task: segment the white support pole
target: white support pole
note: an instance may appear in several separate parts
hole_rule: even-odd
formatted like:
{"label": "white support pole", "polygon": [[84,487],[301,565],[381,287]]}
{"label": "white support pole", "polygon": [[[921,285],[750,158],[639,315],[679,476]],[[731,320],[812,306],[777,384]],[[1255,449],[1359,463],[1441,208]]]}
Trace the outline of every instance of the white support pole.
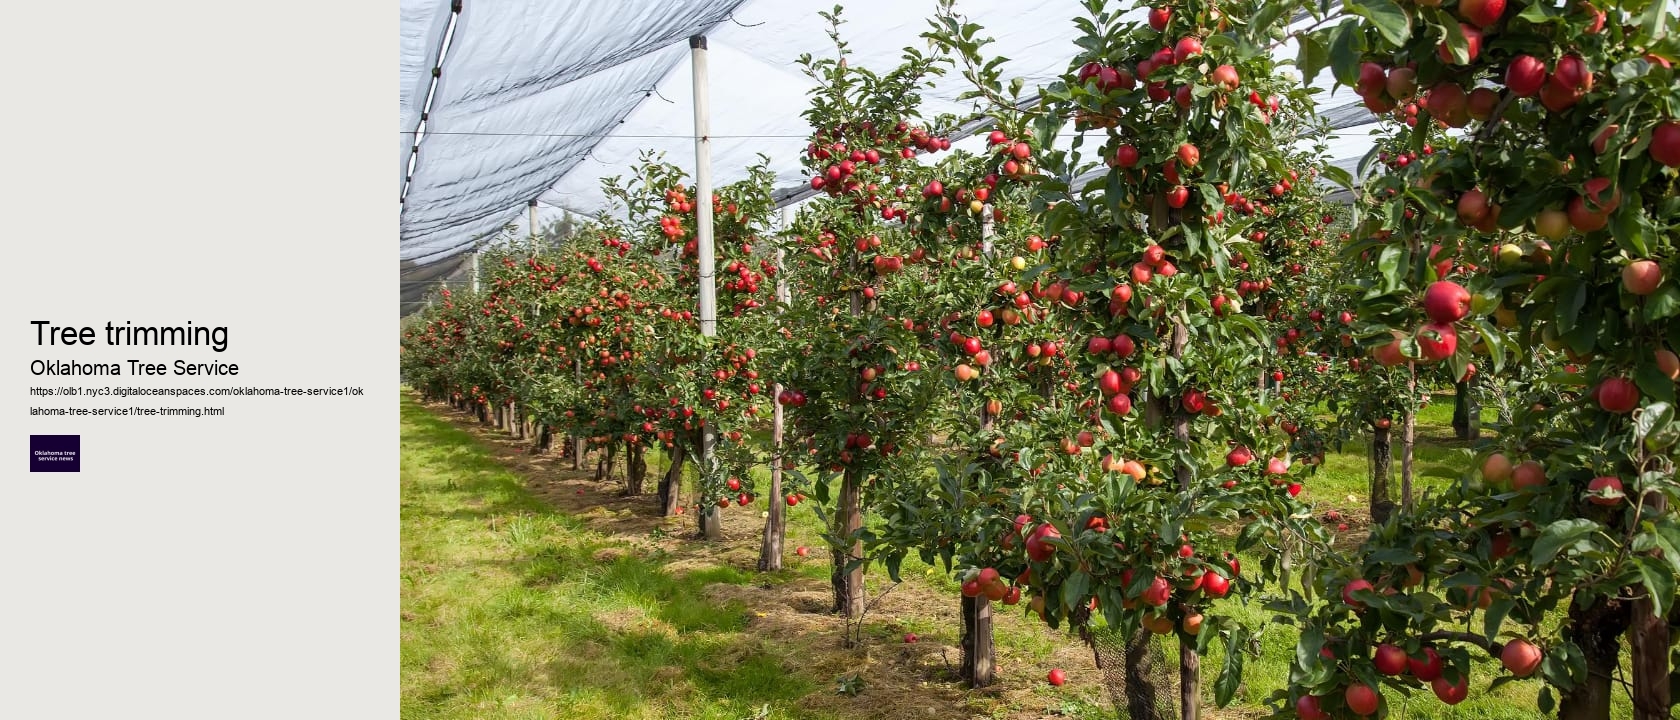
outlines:
{"label": "white support pole", "polygon": [[531,249],[533,255],[536,253],[538,244],[538,235],[537,220],[538,222],[537,200],[533,199],[528,202],[528,228],[530,237]]}
{"label": "white support pole", "polygon": [[709,126],[709,100],[707,70],[707,42],[705,36],[694,36],[690,39],[693,85],[694,127],[696,159],[696,206],[699,292],[699,313],[702,335],[713,338],[716,334],[715,262],[713,243],[713,216]]}
{"label": "white support pole", "polygon": [[[698,305],[701,334],[706,337],[716,337],[715,256],[713,242],[713,214],[709,127],[709,100],[707,70],[707,42],[705,36],[698,35],[690,37],[696,162],[696,208],[698,263]],[[701,428],[699,467],[702,477],[713,471],[716,422],[708,422]],[[709,540],[722,540],[721,520],[718,507],[706,502],[697,514],[702,537]]]}
{"label": "white support pole", "polygon": [[[785,258],[782,250],[778,248],[776,266],[777,272],[776,296],[778,301],[784,304],[791,304],[791,291],[785,275]],[[796,220],[797,212],[795,206],[782,207],[781,217],[784,234],[789,234]]]}
{"label": "white support pole", "polygon": [[480,248],[475,246],[472,252],[472,263],[471,286],[473,293],[478,294],[480,287]]}

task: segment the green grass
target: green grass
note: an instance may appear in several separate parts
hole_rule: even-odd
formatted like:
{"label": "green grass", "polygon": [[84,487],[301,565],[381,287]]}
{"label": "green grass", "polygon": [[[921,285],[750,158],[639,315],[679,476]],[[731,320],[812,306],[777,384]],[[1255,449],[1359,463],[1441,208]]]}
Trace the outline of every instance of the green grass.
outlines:
{"label": "green grass", "polygon": [[532,496],[517,478],[484,452],[471,437],[405,399],[402,411],[402,711],[403,718],[678,718],[711,719],[827,717],[802,711],[793,701],[815,690],[811,682],[785,669],[794,662],[785,649],[741,632],[748,613],[738,605],[707,602],[701,589],[711,583],[743,583],[755,578],[730,568],[697,571],[677,578],[657,561],[626,552],[604,553],[616,546]]}
{"label": "green grass", "polygon": [[[793,561],[792,549],[801,545],[826,553],[817,516],[802,507],[788,514],[788,569],[765,576],[725,566],[672,574],[660,554],[630,552],[622,539],[609,538],[552,509],[471,435],[404,399],[402,438],[402,715],[406,718],[823,718],[852,716],[852,707],[833,704],[833,676],[802,669],[812,662],[840,668],[853,661],[836,649],[750,630],[750,608],[704,599],[707,584],[826,586],[829,564],[821,560]],[[1044,667],[1089,668],[1090,656],[1076,641],[1025,618],[1019,609],[1001,608],[995,639],[1005,666],[1003,694],[966,696],[947,682],[921,686],[944,689],[949,716],[1038,717],[1047,714],[1087,718],[1113,716],[1098,703],[1094,675],[1056,690],[1042,683]],[[1230,711],[1213,711],[1211,683],[1222,660],[1217,646],[1203,664],[1210,718],[1254,717],[1273,690],[1285,686],[1296,637],[1292,626],[1275,623],[1264,610],[1232,600],[1217,609],[1262,630],[1260,656],[1247,659],[1244,687]],[[1449,709],[1425,690],[1407,701],[1387,691],[1392,720],[1528,720],[1537,717],[1534,682],[1511,683],[1489,693],[1488,682],[1500,673],[1495,662],[1475,666],[1470,699]],[[957,584],[944,570],[909,558],[902,569],[906,592],[924,597],[913,614],[873,615],[865,632],[878,653],[888,653],[905,630],[954,645],[959,628],[929,611],[956,604]],[[1426,407],[1419,417],[1418,490],[1443,485],[1461,472],[1465,443],[1451,441],[1449,402]],[[1362,508],[1366,502],[1364,444],[1348,443],[1307,484],[1320,510]],[[881,673],[915,672],[914,666],[897,661],[877,666],[855,709],[883,712],[875,695]],[[883,570],[871,569],[869,587],[876,593],[888,584]],[[751,507],[730,510],[758,515],[773,498],[762,498]],[[650,482],[665,460],[649,456]],[[758,469],[757,488],[768,488],[768,470]],[[1614,711],[1629,711],[1623,697]]]}

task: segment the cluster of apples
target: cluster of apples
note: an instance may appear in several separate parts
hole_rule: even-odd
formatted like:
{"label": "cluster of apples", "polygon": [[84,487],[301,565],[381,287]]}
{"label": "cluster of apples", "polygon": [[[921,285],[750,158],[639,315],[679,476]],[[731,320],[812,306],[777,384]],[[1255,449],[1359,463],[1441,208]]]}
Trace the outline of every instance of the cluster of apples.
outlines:
{"label": "cluster of apples", "polygon": [[[1446,360],[1457,352],[1459,338],[1455,324],[1469,314],[1471,305],[1471,296],[1468,290],[1455,282],[1442,280],[1432,283],[1426,290],[1423,303],[1425,313],[1429,321],[1421,326],[1414,335],[1422,361],[1430,363]],[[1380,365],[1391,366],[1403,364],[1408,360],[1401,347],[1403,335],[1396,330],[1390,342],[1379,346],[1373,351],[1373,357]]]}

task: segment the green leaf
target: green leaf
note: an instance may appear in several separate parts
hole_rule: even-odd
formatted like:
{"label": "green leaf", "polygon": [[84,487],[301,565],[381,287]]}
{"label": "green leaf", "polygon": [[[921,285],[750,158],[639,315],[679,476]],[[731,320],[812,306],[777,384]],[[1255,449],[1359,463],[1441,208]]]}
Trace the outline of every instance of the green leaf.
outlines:
{"label": "green leaf", "polygon": [[1353,178],[1347,171],[1334,165],[1326,164],[1323,168],[1322,172],[1324,177],[1329,180],[1344,188],[1351,189],[1353,185]]}
{"label": "green leaf", "polygon": [[1500,628],[1504,620],[1510,611],[1515,605],[1515,599],[1507,596],[1502,596],[1493,601],[1485,611],[1484,620],[1484,637],[1493,638],[1497,637]]}
{"label": "green leaf", "polygon": [[1612,236],[1621,247],[1634,257],[1647,257],[1650,253],[1645,237],[1642,221],[1645,215],[1642,209],[1636,205],[1628,205],[1616,213]]}
{"label": "green leaf", "polygon": [[1556,521],[1547,526],[1535,543],[1532,553],[1532,564],[1538,566],[1550,563],[1565,547],[1578,545],[1598,529],[1598,524],[1593,520],[1579,518]]}
{"label": "green leaf", "polygon": [[1296,648],[1296,665],[1300,668],[1311,668],[1321,660],[1320,652],[1324,645],[1325,639],[1322,629],[1315,625],[1303,629]]}
{"label": "green leaf", "polygon": [[1364,0],[1360,2],[1345,2],[1344,7],[1352,13],[1367,18],[1383,37],[1394,46],[1404,45],[1411,37],[1411,26],[1410,19],[1402,9],[1390,0]]}
{"label": "green leaf", "polygon": [[[1301,72],[1303,78],[1309,81],[1316,77],[1330,62],[1328,50],[1318,34],[1306,34],[1298,37],[1299,45],[1296,63]],[[1271,7],[1274,3],[1268,3],[1265,7]]]}
{"label": "green leaf", "polygon": [[1637,366],[1634,375],[1635,383],[1643,393],[1666,403],[1675,401],[1675,382],[1660,370],[1653,359],[1647,358]]}
{"label": "green leaf", "polygon": [[895,582],[902,582],[900,575],[900,569],[903,558],[902,554],[895,553],[886,556],[884,560],[889,576]]}
{"label": "green leaf", "polygon": [[[1458,23],[1449,21],[1441,23],[1441,27],[1445,28],[1445,41],[1453,57],[1456,64],[1466,64],[1469,59],[1469,48],[1468,41]],[[1447,17],[1442,12],[1442,17]]]}
{"label": "green leaf", "polygon": [[[1651,404],[1642,409],[1633,426],[1635,441],[1643,442],[1654,434],[1659,434],[1671,425],[1675,412],[1671,400]],[[1666,375],[1663,380],[1670,383],[1669,391],[1672,395],[1672,382],[1667,380]]]}
{"label": "green leaf", "polygon": [[1582,309],[1587,301],[1588,289],[1584,283],[1576,279],[1567,290],[1559,290],[1559,297],[1556,307],[1556,318],[1560,332],[1567,333],[1575,328]]}
{"label": "green leaf", "polygon": [[1076,608],[1089,591],[1091,577],[1083,571],[1073,571],[1062,585],[1060,593],[1063,605],[1070,608]]}
{"label": "green leaf", "polygon": [[1390,288],[1398,287],[1401,283],[1399,272],[1401,261],[1402,249],[1397,245],[1390,245],[1385,247],[1379,256],[1377,266],[1385,282],[1385,287]]}
{"label": "green leaf", "polygon": [[1233,700],[1236,692],[1241,684],[1245,651],[1243,645],[1247,639],[1247,630],[1239,625],[1235,625],[1229,634],[1226,644],[1220,673],[1215,682],[1215,698],[1217,707],[1224,708]]}
{"label": "green leaf", "polygon": [[1374,564],[1402,565],[1418,561],[1420,557],[1413,551],[1403,548],[1395,548],[1391,547],[1377,550],[1371,553],[1367,558],[1367,562]]}
{"label": "green leaf", "polygon": [[1647,298],[1644,309],[1645,321],[1653,323],[1657,321],[1680,315],[1680,288],[1668,283]]}
{"label": "green leaf", "polygon": [[1358,70],[1362,49],[1359,42],[1362,38],[1357,20],[1350,19],[1330,30],[1331,37],[1329,54],[1332,70],[1338,82],[1349,87],[1356,86],[1358,78]]}
{"label": "green leaf", "polygon": [[1664,616],[1667,607],[1666,603],[1672,603],[1676,592],[1674,576],[1664,567],[1654,559],[1646,556],[1640,556],[1636,560],[1642,581],[1647,590],[1653,606],[1653,612],[1658,617]]}

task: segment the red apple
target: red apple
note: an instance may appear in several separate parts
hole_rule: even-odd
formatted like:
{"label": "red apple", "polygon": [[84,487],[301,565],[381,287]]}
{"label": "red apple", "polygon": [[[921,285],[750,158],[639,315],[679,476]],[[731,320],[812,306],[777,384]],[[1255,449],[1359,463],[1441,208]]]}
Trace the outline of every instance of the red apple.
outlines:
{"label": "red apple", "polygon": [[1452,281],[1438,281],[1429,285],[1424,297],[1424,309],[1429,318],[1438,323],[1453,323],[1464,318],[1470,312],[1471,302],[1471,295],[1464,287]]}
{"label": "red apple", "polygon": [[1228,592],[1230,584],[1229,579],[1214,572],[1206,572],[1202,576],[1201,590],[1210,597],[1217,598],[1224,597]]}
{"label": "red apple", "polygon": [[1663,280],[1663,275],[1660,267],[1655,261],[1640,259],[1630,263],[1622,270],[1622,281],[1625,289],[1635,295],[1645,296],[1654,293]]}
{"label": "red apple", "polygon": [[1438,322],[1425,324],[1415,337],[1423,360],[1433,362],[1444,360],[1452,356],[1457,351],[1458,337],[1453,325]]}
{"label": "red apple", "polygon": [[1508,64],[1505,80],[1507,88],[1518,97],[1529,97],[1538,93],[1547,78],[1546,64],[1534,56],[1523,54],[1516,57]]}
{"label": "red apple", "polygon": [[1496,452],[1491,455],[1483,462],[1481,470],[1485,482],[1502,485],[1512,477],[1513,465],[1507,456],[1502,453]]}
{"label": "red apple", "polygon": [[1209,77],[1213,84],[1218,85],[1228,92],[1236,90],[1240,84],[1240,79],[1238,73],[1232,65],[1220,65],[1211,72]]}
{"label": "red apple", "polygon": [[1226,460],[1229,465],[1233,467],[1239,467],[1248,465],[1253,459],[1253,453],[1246,446],[1238,446],[1227,453]]}
{"label": "red apple", "polygon": [[1501,652],[1501,664],[1516,677],[1525,678],[1534,674],[1538,669],[1543,658],[1543,653],[1538,647],[1524,639],[1518,638],[1507,642]]}
{"label": "red apple", "polygon": [[1025,549],[1030,559],[1037,562],[1043,562],[1052,558],[1055,553],[1055,548],[1045,540],[1053,538],[1060,538],[1059,531],[1053,526],[1047,523],[1035,529],[1025,542]]}
{"label": "red apple", "polygon": [[1449,705],[1455,705],[1461,702],[1468,696],[1468,678],[1463,676],[1457,684],[1449,683],[1445,677],[1437,677],[1431,683],[1432,690],[1441,701]]}
{"label": "red apple", "polygon": [[1048,683],[1053,686],[1062,686],[1066,681],[1066,674],[1061,668],[1056,668],[1049,671],[1047,678]]}
{"label": "red apple", "polygon": [[1192,36],[1187,36],[1179,40],[1173,48],[1172,55],[1174,63],[1184,63],[1189,59],[1200,55],[1203,50],[1203,44],[1199,38]]}
{"label": "red apple", "polygon": [[1558,60],[1548,82],[1561,90],[1571,92],[1583,92],[1591,90],[1593,78],[1582,59],[1577,55],[1570,54],[1564,56]]}
{"label": "red apple", "polygon": [[1364,603],[1355,599],[1353,593],[1360,590],[1373,590],[1374,586],[1367,580],[1361,578],[1350,582],[1343,588],[1342,595],[1345,603],[1356,610],[1362,610],[1366,607]]}
{"label": "red apple", "polygon": [[1656,125],[1653,129],[1648,150],[1650,157],[1657,162],[1668,167],[1680,167],[1680,122],[1672,120],[1667,120]]}
{"label": "red apple", "polygon": [[1152,29],[1161,32],[1165,30],[1170,20],[1172,12],[1170,8],[1166,7],[1155,7],[1150,9],[1148,16],[1148,23]]}
{"label": "red apple", "polygon": [[1672,380],[1680,381],[1680,356],[1667,349],[1658,349],[1654,353],[1656,363],[1660,371],[1667,377]]}
{"label": "red apple", "polygon": [[1164,577],[1156,576],[1151,583],[1149,587],[1145,589],[1141,596],[1141,600],[1146,604],[1157,607],[1165,606],[1170,599],[1172,587]]}
{"label": "red apple", "polygon": [[1355,683],[1347,688],[1344,696],[1348,709],[1357,715],[1368,716],[1376,713],[1380,704],[1380,694],[1373,688],[1362,683]]}
{"label": "red apple", "polygon": [[[1625,497],[1623,490],[1623,485],[1619,478],[1612,476],[1600,476],[1590,481],[1588,485],[1589,502],[1596,505],[1612,506],[1620,504]],[[1526,677],[1526,675],[1519,675],[1519,677]]]}
{"label": "red apple", "polygon": [[1512,488],[1519,490],[1537,489],[1544,486],[1546,481],[1545,467],[1536,461],[1528,460],[1517,465],[1512,471]]}
{"label": "red apple", "polygon": [[1397,646],[1389,643],[1383,643],[1378,646],[1373,655],[1373,666],[1382,674],[1396,676],[1406,672],[1408,664],[1408,658],[1404,650]]}
{"label": "red apple", "polygon": [[1331,716],[1322,710],[1319,696],[1303,695],[1295,703],[1296,712],[1300,720],[1330,720]]}
{"label": "red apple", "polygon": [[1629,413],[1639,405],[1640,393],[1636,385],[1630,380],[1620,377],[1610,377],[1601,382],[1596,391],[1598,403],[1602,409],[1608,412],[1619,414]]}
{"label": "red apple", "polygon": [[[1467,64],[1473,64],[1479,56],[1482,42],[1482,32],[1474,27],[1464,23],[1459,23],[1459,27],[1467,42]],[[1447,43],[1443,42],[1437,47],[1438,55],[1444,64],[1458,64]]]}
{"label": "red apple", "polygon": [[1181,167],[1188,168],[1195,167],[1199,161],[1199,149],[1196,145],[1189,143],[1181,143],[1178,147],[1176,153],[1177,158]]}
{"label": "red apple", "polygon": [[1408,658],[1408,668],[1412,675],[1421,681],[1429,682],[1441,677],[1443,666],[1442,659],[1434,648],[1426,647],[1422,650],[1421,658]]}
{"label": "red apple", "polygon": [[1365,62],[1360,65],[1358,78],[1355,87],[1357,93],[1364,97],[1379,96],[1386,88],[1386,71],[1382,65],[1372,62]]}
{"label": "red apple", "polygon": [[1460,16],[1480,28],[1486,28],[1497,23],[1504,12],[1506,5],[1506,0],[1461,0],[1458,6]]}

